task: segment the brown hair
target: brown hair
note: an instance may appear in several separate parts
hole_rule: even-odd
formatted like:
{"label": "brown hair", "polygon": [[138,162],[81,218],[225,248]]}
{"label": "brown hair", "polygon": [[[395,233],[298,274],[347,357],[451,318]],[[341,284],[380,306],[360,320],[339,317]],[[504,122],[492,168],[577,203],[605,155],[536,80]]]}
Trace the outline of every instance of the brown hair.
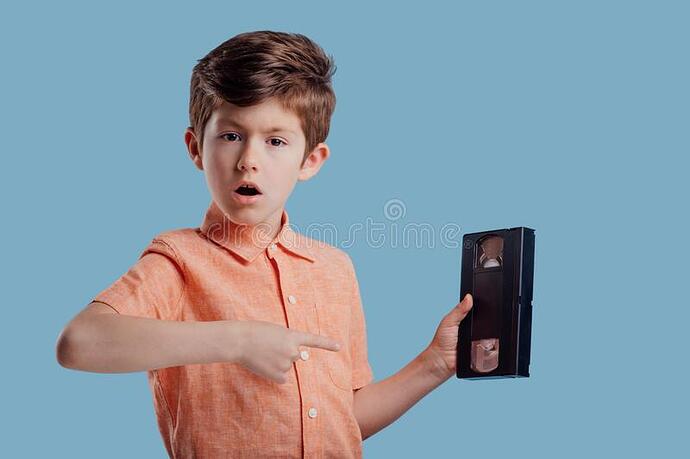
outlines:
{"label": "brown hair", "polygon": [[322,48],[304,35],[270,31],[256,31],[239,34],[222,43],[197,62],[192,72],[189,109],[190,123],[196,134],[200,149],[203,144],[203,132],[212,113],[224,100],[238,106],[251,106],[262,102],[276,95],[284,107],[299,116],[306,141],[305,159],[318,143],[325,141],[329,131],[330,119],[335,107],[336,99],[331,84],[331,78],[336,69],[332,56],[327,56]]}

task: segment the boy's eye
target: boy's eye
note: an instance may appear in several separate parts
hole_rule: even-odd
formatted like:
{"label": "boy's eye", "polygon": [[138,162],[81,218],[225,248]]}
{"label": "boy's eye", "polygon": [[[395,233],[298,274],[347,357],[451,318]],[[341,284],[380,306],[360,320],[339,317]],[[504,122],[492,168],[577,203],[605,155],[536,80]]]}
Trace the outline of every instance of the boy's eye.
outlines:
{"label": "boy's eye", "polygon": [[[235,141],[235,140],[240,137],[235,133],[229,133],[222,135],[222,138],[225,138],[231,141]],[[233,137],[231,138],[227,138],[231,136]]]}
{"label": "boy's eye", "polygon": [[271,145],[277,147],[282,145],[280,144],[285,144],[285,142],[280,139],[274,138],[272,139],[270,139]]}

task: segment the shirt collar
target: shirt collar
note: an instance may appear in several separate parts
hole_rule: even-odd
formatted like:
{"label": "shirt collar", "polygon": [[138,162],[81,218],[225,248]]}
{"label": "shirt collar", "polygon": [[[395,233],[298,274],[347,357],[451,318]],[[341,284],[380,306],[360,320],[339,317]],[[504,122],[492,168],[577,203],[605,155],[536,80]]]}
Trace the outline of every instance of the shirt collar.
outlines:
{"label": "shirt collar", "polygon": [[281,219],[281,227],[277,235],[271,240],[260,233],[260,227],[254,227],[254,231],[248,227],[234,223],[226,216],[212,199],[199,230],[206,238],[229,250],[247,262],[251,262],[272,243],[279,245],[288,251],[314,263],[315,259],[309,247],[307,239],[292,229],[289,224],[288,212],[283,208]]}

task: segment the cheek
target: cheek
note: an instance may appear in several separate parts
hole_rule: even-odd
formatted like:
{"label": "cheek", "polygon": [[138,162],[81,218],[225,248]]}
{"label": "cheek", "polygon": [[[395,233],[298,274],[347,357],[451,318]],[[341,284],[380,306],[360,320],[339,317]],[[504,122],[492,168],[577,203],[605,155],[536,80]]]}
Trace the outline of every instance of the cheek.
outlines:
{"label": "cheek", "polygon": [[232,180],[233,170],[235,163],[228,159],[230,155],[221,157],[219,156],[211,156],[204,164],[204,170],[209,187],[217,189],[221,189],[228,185]]}
{"label": "cheek", "polygon": [[294,187],[299,175],[300,170],[299,165],[292,162],[287,162],[278,169],[274,171],[273,176],[273,182],[279,185],[279,187],[283,190],[289,191]]}

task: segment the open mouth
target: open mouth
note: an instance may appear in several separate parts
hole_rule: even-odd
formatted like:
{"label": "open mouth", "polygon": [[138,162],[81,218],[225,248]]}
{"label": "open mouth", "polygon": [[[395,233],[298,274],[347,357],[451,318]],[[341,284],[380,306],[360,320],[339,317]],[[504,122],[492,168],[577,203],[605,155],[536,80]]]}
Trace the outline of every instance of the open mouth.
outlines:
{"label": "open mouth", "polygon": [[250,185],[242,185],[235,190],[238,194],[246,196],[252,196],[256,195],[261,194],[257,189]]}

